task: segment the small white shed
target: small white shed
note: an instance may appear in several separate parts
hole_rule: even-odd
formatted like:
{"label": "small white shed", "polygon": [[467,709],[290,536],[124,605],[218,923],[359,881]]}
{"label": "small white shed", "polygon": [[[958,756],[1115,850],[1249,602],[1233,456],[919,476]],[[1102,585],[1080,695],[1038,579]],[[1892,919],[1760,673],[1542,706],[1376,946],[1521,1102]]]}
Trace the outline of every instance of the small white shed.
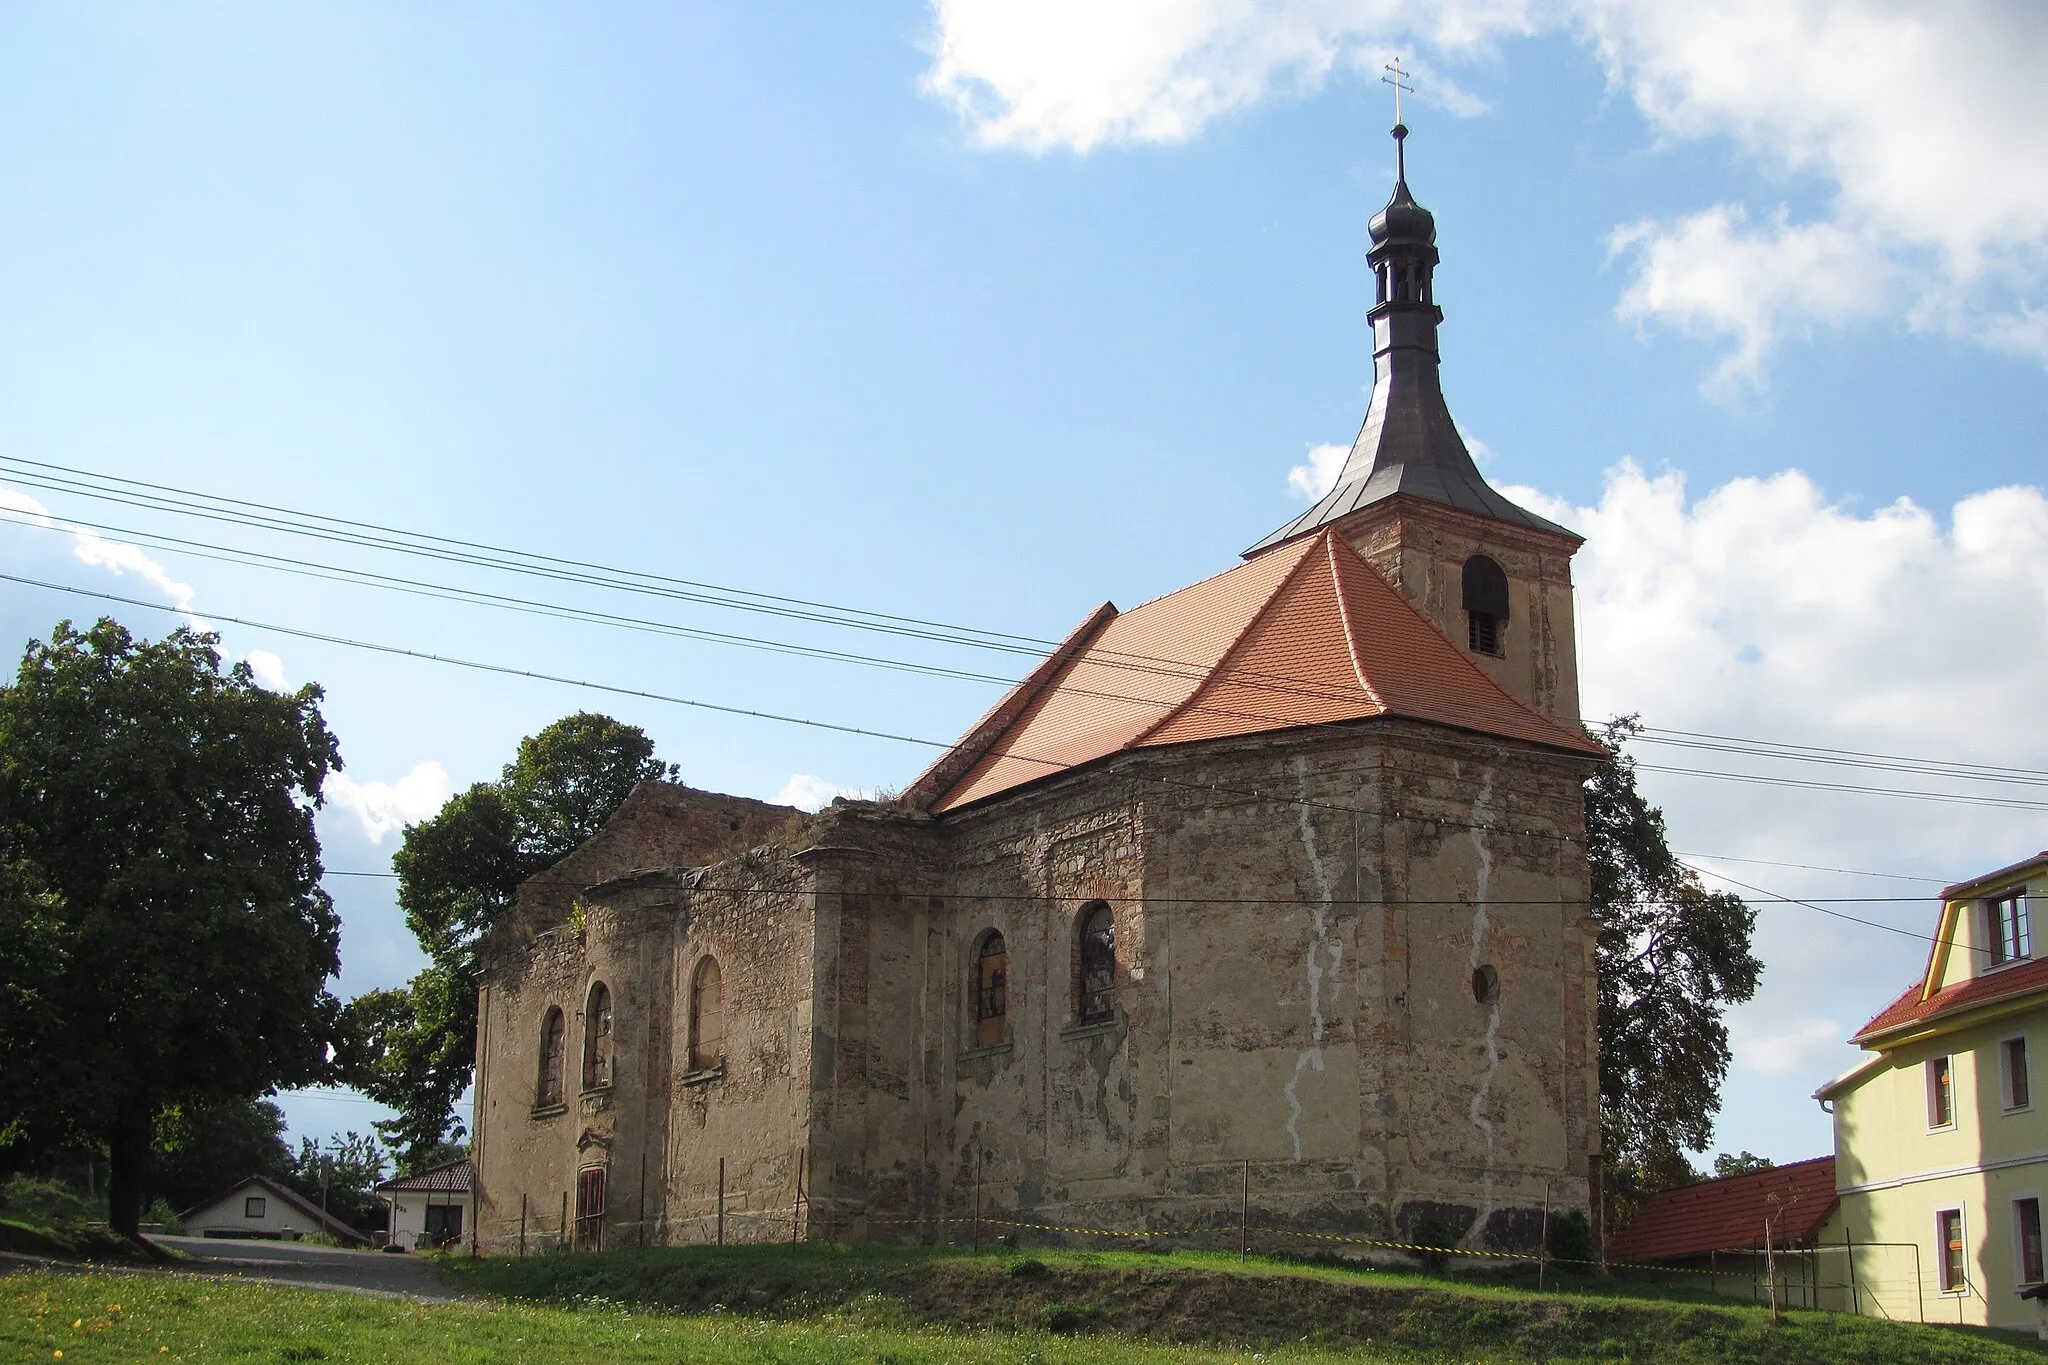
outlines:
{"label": "small white shed", "polygon": [[389,1243],[408,1249],[460,1245],[473,1228],[473,1201],[474,1169],[470,1161],[463,1159],[379,1184],[375,1189],[390,1203]]}
{"label": "small white shed", "polygon": [[330,1236],[345,1245],[365,1245],[369,1240],[361,1233],[329,1215],[301,1195],[261,1175],[253,1175],[224,1192],[179,1215],[186,1234],[216,1238],[298,1239],[315,1233]]}

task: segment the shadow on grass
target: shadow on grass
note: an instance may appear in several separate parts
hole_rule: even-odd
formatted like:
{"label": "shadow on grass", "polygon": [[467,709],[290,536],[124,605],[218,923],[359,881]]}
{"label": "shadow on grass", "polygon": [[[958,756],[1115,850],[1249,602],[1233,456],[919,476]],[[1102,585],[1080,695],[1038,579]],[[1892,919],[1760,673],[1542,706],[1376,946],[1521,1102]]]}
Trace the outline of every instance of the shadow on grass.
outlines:
{"label": "shadow on grass", "polygon": [[732,1313],[776,1321],[828,1317],[869,1326],[1010,1332],[1105,1333],[1171,1344],[1257,1347],[1287,1345],[1499,1360],[1597,1359],[1701,1362],[1807,1362],[1859,1365],[2041,1359],[2036,1343],[2007,1332],[1910,1325],[1811,1311],[1790,1312],[1776,1325],[1766,1310],[1695,1292],[1578,1277],[1537,1295],[1534,1270],[1436,1276],[1341,1263],[1190,1252],[976,1251],[958,1248],[812,1245],[681,1247],[450,1263],[449,1280],[467,1291],[572,1305],[637,1305],[694,1315]]}

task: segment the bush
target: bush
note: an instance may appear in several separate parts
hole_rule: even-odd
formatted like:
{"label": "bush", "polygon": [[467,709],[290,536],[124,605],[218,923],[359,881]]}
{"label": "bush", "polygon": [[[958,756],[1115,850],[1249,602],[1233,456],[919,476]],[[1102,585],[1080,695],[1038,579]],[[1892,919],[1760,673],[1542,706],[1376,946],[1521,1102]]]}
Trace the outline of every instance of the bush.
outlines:
{"label": "bush", "polygon": [[160,1195],[146,1209],[141,1218],[141,1223],[161,1225],[167,1235],[181,1235],[183,1230],[181,1220],[177,1211]]}
{"label": "bush", "polygon": [[1559,1261],[1589,1263],[1595,1260],[1595,1250],[1589,1218],[1584,1210],[1572,1209],[1560,1214],[1554,1214],[1550,1217],[1546,1250],[1551,1258]]}
{"label": "bush", "polygon": [[1100,1315],[1100,1310],[1092,1305],[1071,1305],[1055,1302],[1043,1305],[1037,1315],[1037,1323],[1042,1329],[1052,1333],[1069,1334],[1086,1330]]}
{"label": "bush", "polygon": [[1008,1275],[1018,1278],[1031,1278],[1042,1277],[1048,1273],[1048,1268],[1043,1261],[1033,1258],[1026,1258],[1012,1263],[1008,1268]]}

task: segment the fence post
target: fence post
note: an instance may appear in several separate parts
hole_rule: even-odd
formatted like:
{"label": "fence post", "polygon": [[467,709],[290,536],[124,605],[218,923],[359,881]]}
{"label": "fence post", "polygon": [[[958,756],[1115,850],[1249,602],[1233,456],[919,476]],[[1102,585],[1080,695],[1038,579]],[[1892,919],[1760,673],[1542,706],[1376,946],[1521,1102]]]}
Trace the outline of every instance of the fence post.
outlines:
{"label": "fence post", "polygon": [[1240,1256],[1241,1264],[1248,1258],[1248,1214],[1249,1192],[1249,1163],[1247,1158],[1243,1163],[1240,1227]]}
{"label": "fence post", "polygon": [[1925,1324],[1924,1281],[1918,1241],[1911,1244],[1914,1255],[1915,1267],[1917,1315],[1920,1322]]}
{"label": "fence post", "polygon": [[1547,1266],[1547,1247],[1551,1192],[1550,1183],[1546,1181],[1539,1239],[1538,1256],[1539,1279],[1538,1288],[1541,1293],[1545,1287]]}
{"label": "fence post", "polygon": [[973,1247],[978,1251],[981,1243],[981,1190],[982,1168],[982,1151],[977,1141],[975,1153],[975,1168],[973,1194]]}
{"label": "fence post", "polygon": [[725,1173],[726,1159],[721,1156],[718,1161],[716,1232],[716,1244],[722,1248],[725,1244]]}
{"label": "fence post", "polygon": [[639,1164],[639,1187],[637,1223],[639,1245],[644,1248],[646,1244],[646,1205],[645,1194],[646,1152],[643,1144]]}
{"label": "fence post", "polygon": [[561,1222],[558,1237],[558,1243],[561,1249],[566,1250],[574,1249],[570,1238],[568,1216],[569,1193],[565,1188],[562,1194]]}
{"label": "fence post", "polygon": [[1852,1310],[1860,1317],[1860,1292],[1857,1281],[1854,1254],[1853,1231],[1845,1220],[1845,1246],[1848,1265],[1848,1280],[1852,1295]]}
{"label": "fence post", "polygon": [[1764,1224],[1766,1275],[1769,1282],[1772,1319],[1774,1325],[1780,1321],[1778,1284],[1775,1272],[1774,1250],[1772,1237],[1771,1220],[1767,1217]]}
{"label": "fence post", "polygon": [[528,1209],[528,1195],[522,1191],[518,1248],[518,1254],[522,1259],[526,1253],[526,1236]]}
{"label": "fence post", "polygon": [[796,1175],[796,1186],[792,1209],[792,1247],[798,1245],[804,1189],[804,1168],[800,1157]]}

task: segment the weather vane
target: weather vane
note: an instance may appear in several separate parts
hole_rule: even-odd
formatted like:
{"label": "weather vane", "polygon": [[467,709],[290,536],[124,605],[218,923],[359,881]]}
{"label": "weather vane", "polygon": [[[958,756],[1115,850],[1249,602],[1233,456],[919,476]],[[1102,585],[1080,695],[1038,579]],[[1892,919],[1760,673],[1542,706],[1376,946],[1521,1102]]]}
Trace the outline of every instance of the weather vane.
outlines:
{"label": "weather vane", "polygon": [[1390,74],[1381,76],[1381,82],[1391,85],[1394,89],[1395,122],[1398,127],[1403,123],[1401,112],[1401,96],[1403,92],[1413,93],[1413,86],[1404,83],[1412,74],[1402,67],[1400,58],[1396,56],[1392,64],[1384,66],[1383,70]]}

